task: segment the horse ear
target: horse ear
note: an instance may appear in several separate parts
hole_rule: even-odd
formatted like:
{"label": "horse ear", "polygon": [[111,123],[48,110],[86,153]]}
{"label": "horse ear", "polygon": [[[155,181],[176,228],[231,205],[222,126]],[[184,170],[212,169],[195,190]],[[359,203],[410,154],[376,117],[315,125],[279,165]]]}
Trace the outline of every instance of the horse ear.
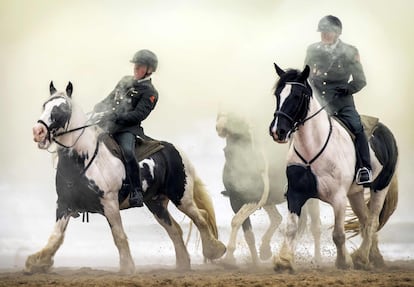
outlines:
{"label": "horse ear", "polygon": [[69,82],[66,88],[66,93],[69,98],[71,98],[71,97],[73,90],[73,86],[71,82],[69,80]]}
{"label": "horse ear", "polygon": [[53,81],[51,81],[50,84],[49,89],[50,91],[50,95],[54,95],[52,94],[56,93],[57,90],[56,89],[54,86]]}
{"label": "horse ear", "polygon": [[299,79],[301,82],[304,81],[302,82],[306,81],[309,76],[310,72],[310,68],[307,64],[304,69],[300,75]]}
{"label": "horse ear", "polygon": [[280,77],[286,73],[286,72],[279,67],[275,62],[274,65],[276,71],[279,76]]}

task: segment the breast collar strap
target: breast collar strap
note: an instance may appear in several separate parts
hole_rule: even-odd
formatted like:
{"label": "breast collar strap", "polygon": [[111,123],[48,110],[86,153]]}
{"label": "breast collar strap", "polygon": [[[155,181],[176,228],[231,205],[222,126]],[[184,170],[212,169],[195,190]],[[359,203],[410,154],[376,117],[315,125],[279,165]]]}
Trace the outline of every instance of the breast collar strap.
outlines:
{"label": "breast collar strap", "polygon": [[331,118],[332,117],[328,116],[329,124],[329,131],[328,136],[322,148],[315,157],[314,157],[309,161],[305,160],[303,156],[298,152],[295,146],[294,145],[294,150],[295,152],[302,161],[308,166],[310,166],[323,152],[326,148],[332,133],[332,125]]}

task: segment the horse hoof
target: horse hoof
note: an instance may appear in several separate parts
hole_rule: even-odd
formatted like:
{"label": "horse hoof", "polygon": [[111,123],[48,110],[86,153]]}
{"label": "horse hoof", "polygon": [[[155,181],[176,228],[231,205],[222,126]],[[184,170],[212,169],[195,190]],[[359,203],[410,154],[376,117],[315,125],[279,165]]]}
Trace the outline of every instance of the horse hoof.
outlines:
{"label": "horse hoof", "polygon": [[363,257],[358,251],[355,251],[351,256],[354,267],[354,269],[361,270],[369,270],[372,268],[370,268],[368,259]]}
{"label": "horse hoof", "polygon": [[203,250],[203,253],[204,257],[210,260],[213,260],[221,258],[226,252],[226,247],[222,242],[218,241],[214,244],[216,246],[212,247],[211,247],[206,250]]}
{"label": "horse hoof", "polygon": [[38,254],[34,254],[32,255],[31,255],[26,259],[24,273],[28,274],[39,273],[47,273],[53,265],[53,263],[54,263],[52,259],[48,260],[43,259],[43,261]]}
{"label": "horse hoof", "polygon": [[278,273],[284,273],[289,272],[287,273],[293,274],[295,271],[291,262],[287,260],[284,260],[280,258],[275,258],[273,261],[273,270]]}

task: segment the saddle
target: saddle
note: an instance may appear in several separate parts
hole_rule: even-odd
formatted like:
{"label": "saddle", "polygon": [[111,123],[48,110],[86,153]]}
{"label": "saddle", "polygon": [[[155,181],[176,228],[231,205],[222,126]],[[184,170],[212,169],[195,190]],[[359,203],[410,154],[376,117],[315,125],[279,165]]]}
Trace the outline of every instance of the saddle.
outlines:
{"label": "saddle", "polygon": [[[379,118],[371,116],[365,115],[360,115],[365,134],[368,140],[371,137],[379,121]],[[341,124],[351,137],[354,142],[355,140],[355,136],[348,128],[338,117],[332,116],[339,124]]]}
{"label": "saddle", "polygon": [[[154,140],[142,140],[141,143],[137,144],[135,148],[135,156],[138,162],[163,149],[164,147],[160,141]],[[116,141],[112,137],[109,133],[101,133],[98,140],[102,141],[113,155],[118,158],[123,162],[124,161],[121,149]]]}

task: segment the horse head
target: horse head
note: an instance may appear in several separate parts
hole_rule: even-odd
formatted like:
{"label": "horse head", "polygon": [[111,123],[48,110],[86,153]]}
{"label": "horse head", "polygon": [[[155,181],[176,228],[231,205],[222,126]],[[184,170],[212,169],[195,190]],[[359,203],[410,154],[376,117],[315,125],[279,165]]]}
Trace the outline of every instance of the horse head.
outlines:
{"label": "horse head", "polygon": [[65,92],[58,92],[55,88],[52,81],[49,86],[50,96],[43,105],[43,112],[39,119],[33,128],[33,138],[36,143],[37,141],[39,149],[47,149],[51,145],[51,141],[61,133],[65,129],[67,129],[72,112],[71,95],[72,95],[73,87],[71,82],[68,83]]}
{"label": "horse head", "polygon": [[279,143],[286,143],[293,132],[297,130],[300,124],[302,124],[305,119],[308,112],[310,99],[312,96],[312,90],[307,80],[309,76],[310,68],[306,65],[303,71],[291,69],[285,71],[276,64],[274,65],[279,78],[276,84],[274,94],[276,98],[276,108],[273,119],[270,125],[269,130],[270,134],[275,141]]}
{"label": "horse head", "polygon": [[250,127],[248,123],[245,119],[240,116],[233,113],[227,113],[221,112],[217,115],[216,122],[216,130],[218,135],[223,138],[230,136],[246,137],[250,137]]}

